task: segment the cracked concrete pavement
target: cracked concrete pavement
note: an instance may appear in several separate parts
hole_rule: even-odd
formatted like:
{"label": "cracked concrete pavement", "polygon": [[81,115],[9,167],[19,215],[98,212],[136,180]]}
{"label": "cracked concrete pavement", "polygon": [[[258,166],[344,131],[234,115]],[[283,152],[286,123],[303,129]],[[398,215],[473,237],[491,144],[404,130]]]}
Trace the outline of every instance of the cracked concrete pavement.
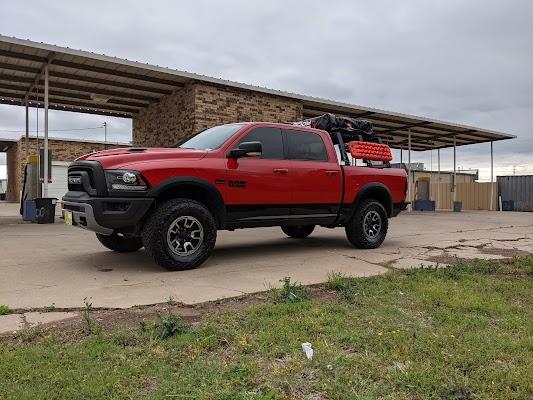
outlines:
{"label": "cracked concrete pavement", "polygon": [[317,228],[309,238],[300,240],[286,237],[279,228],[261,228],[219,233],[217,244],[211,258],[199,268],[191,271],[169,272],[149,261],[142,250],[127,254],[115,253],[103,248],[91,232],[66,226],[57,220],[55,224],[40,225],[22,222],[16,214],[17,205],[0,203],[0,303],[15,309],[28,310],[53,305],[57,308],[82,308],[84,298],[90,298],[94,307],[122,308],[164,302],[171,297],[176,301],[191,304],[265,290],[287,276],[304,284],[314,284],[324,282],[332,271],[354,276],[365,276],[384,273],[391,266],[405,268],[423,265],[446,264],[456,258],[500,258],[533,252],[533,213],[465,211],[460,213],[446,212],[406,212],[391,220],[387,238],[380,248],[373,250],[362,250],[352,247],[346,238],[342,228],[333,229]]}

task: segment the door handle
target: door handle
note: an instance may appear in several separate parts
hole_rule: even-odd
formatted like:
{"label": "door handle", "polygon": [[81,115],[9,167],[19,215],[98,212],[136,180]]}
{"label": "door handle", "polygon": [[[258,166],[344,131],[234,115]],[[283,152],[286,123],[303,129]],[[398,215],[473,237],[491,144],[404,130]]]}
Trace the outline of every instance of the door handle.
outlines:
{"label": "door handle", "polygon": [[333,171],[326,171],[326,175],[329,176],[336,176],[338,173],[338,171],[337,171],[331,170]]}
{"label": "door handle", "polygon": [[273,172],[277,174],[288,174],[288,169],[273,169]]}

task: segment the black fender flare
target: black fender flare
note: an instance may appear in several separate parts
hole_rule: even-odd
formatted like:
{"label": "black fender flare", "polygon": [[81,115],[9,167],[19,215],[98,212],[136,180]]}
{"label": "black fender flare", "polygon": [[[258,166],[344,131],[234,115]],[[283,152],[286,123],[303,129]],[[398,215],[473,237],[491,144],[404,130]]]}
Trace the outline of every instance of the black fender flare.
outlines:
{"label": "black fender flare", "polygon": [[[393,210],[393,205],[392,196],[389,189],[386,185],[376,182],[366,184],[360,189],[350,207],[348,214],[348,220],[352,218],[359,204],[364,197],[372,191],[379,194],[379,198],[375,200],[380,201],[383,205],[386,211],[389,218],[392,216]],[[375,198],[373,195],[371,198]]]}
{"label": "black fender flare", "polygon": [[216,186],[207,180],[190,176],[181,176],[179,177],[173,177],[160,182],[156,186],[149,190],[146,196],[148,197],[157,198],[160,194],[169,189],[179,188],[181,186],[185,186],[197,188],[207,191],[210,199],[214,201],[212,206],[209,210],[213,212],[219,228],[224,228],[226,221],[226,213],[225,204],[222,195]]}

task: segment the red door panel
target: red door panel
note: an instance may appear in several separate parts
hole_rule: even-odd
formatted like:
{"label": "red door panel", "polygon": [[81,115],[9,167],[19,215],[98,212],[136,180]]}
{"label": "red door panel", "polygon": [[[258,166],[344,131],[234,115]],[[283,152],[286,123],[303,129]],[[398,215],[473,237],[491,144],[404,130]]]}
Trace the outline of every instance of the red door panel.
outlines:
{"label": "red door panel", "polygon": [[292,188],[292,201],[294,205],[294,214],[300,214],[308,212],[313,214],[330,213],[336,214],[341,201],[342,185],[342,174],[339,166],[334,163],[314,161],[305,161],[291,160]]}
{"label": "red door panel", "polygon": [[229,222],[251,220],[259,220],[277,218],[290,215],[291,199],[291,175],[289,171],[290,165],[289,160],[258,159],[254,158],[227,159],[227,209]]}
{"label": "red door panel", "polygon": [[[290,162],[287,160],[279,160],[244,158],[227,160],[227,177],[228,178],[227,203],[232,205],[241,204],[271,204],[288,205],[291,203],[290,180],[291,180],[289,172]],[[230,182],[244,182],[244,185],[233,184]]]}

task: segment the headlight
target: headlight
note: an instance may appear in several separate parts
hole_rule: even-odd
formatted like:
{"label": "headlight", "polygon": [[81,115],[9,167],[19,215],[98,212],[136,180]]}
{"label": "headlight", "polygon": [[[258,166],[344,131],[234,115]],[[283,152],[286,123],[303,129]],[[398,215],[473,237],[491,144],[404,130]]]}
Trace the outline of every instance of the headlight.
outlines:
{"label": "headlight", "polygon": [[108,189],[113,190],[118,190],[141,191],[147,190],[149,186],[142,176],[139,171],[123,170],[109,170],[105,172],[106,180]]}

